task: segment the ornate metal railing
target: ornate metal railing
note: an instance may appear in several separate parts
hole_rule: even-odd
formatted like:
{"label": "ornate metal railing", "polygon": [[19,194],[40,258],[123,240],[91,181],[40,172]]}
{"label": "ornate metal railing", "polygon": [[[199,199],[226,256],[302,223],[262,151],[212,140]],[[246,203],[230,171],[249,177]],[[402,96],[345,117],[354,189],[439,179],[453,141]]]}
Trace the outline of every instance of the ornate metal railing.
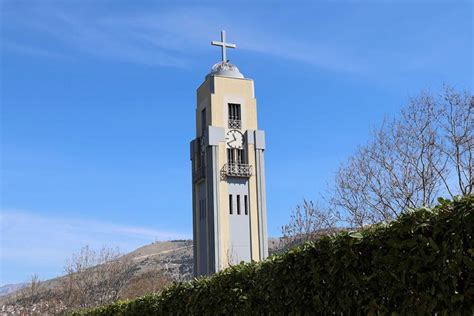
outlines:
{"label": "ornate metal railing", "polygon": [[252,174],[252,166],[248,164],[236,163],[228,163],[226,164],[225,164],[223,169],[224,173],[226,176],[245,177],[250,177]]}
{"label": "ornate metal railing", "polygon": [[205,169],[206,168],[202,167],[200,168],[199,168],[193,172],[193,181],[196,181],[200,179],[205,177]]}
{"label": "ornate metal railing", "polygon": [[231,129],[241,129],[241,120],[237,119],[229,119],[228,122],[228,128]]}

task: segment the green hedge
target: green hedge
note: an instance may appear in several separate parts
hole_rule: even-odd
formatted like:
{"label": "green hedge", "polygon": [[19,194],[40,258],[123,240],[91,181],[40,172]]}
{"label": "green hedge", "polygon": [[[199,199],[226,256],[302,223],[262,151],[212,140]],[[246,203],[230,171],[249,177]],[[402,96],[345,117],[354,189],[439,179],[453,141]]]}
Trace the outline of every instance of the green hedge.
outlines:
{"label": "green hedge", "polygon": [[440,205],[431,210],[423,208],[404,215],[398,220],[388,225],[379,225],[357,232],[341,233],[334,237],[324,237],[313,243],[309,243],[281,255],[275,255],[263,262],[236,265],[208,278],[200,278],[188,283],[175,284],[159,295],[149,295],[134,300],[121,302],[84,312],[95,315],[156,315],[249,314],[366,314],[373,315],[422,314],[461,315],[474,314],[474,250],[473,239],[474,216],[473,211],[474,197],[470,196],[456,201],[440,200]]}

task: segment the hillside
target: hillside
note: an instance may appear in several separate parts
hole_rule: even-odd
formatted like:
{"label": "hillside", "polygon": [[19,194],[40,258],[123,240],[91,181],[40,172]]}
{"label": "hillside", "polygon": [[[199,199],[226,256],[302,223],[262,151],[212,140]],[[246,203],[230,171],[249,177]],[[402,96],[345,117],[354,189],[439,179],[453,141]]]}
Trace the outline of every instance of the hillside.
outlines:
{"label": "hillside", "polygon": [[125,255],[124,258],[130,258],[136,262],[138,269],[136,273],[139,274],[158,269],[162,271],[172,279],[175,280],[188,280],[192,278],[193,270],[193,247],[192,240],[184,240],[180,241],[156,242],[139,248]]}
{"label": "hillside", "polygon": [[[175,241],[156,242],[139,248],[121,257],[121,259],[131,258],[135,263],[136,268],[135,273],[137,276],[152,270],[158,270],[162,271],[172,279],[187,280],[192,279],[192,240],[181,240]],[[10,300],[15,296],[16,291],[24,287],[27,283],[6,285],[2,287],[4,295],[0,296],[0,303]],[[63,277],[58,277],[41,282],[44,288],[49,289],[53,289],[59,285]]]}
{"label": "hillside", "polygon": [[0,297],[3,296],[13,293],[19,290],[27,285],[27,283],[18,283],[14,284],[7,284],[5,285],[0,287]]}
{"label": "hillside", "polygon": [[[135,278],[143,277],[148,278],[147,273],[162,272],[168,281],[187,281],[192,279],[193,275],[193,245],[192,240],[173,240],[175,241],[156,242],[139,248],[120,257],[119,260],[131,260],[134,266],[133,273]],[[26,283],[9,285],[4,287],[4,295],[0,297],[1,312],[16,310],[20,308],[27,308],[20,301],[30,294],[25,294],[20,290],[27,285]],[[65,282],[65,276],[52,279],[41,282],[41,290],[44,294],[43,297],[49,297],[46,293],[59,288]],[[276,252],[279,248],[279,239],[273,238],[269,240],[270,253]],[[22,309],[23,313],[26,310]]]}

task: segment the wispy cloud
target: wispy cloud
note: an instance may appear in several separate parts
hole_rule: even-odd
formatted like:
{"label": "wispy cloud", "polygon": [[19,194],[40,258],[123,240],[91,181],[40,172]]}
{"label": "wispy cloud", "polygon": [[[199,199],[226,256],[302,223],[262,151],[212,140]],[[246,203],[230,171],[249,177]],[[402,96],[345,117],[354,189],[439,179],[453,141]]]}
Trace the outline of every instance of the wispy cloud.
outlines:
{"label": "wispy cloud", "polygon": [[[48,51],[54,54],[54,50],[61,45],[74,54],[79,52],[105,59],[157,66],[183,67],[191,63],[208,48],[210,40],[217,36],[220,29],[232,30],[232,39],[238,39],[238,47],[245,50],[301,62],[315,66],[340,71],[358,71],[361,66],[360,61],[356,61],[341,52],[338,47],[331,47],[330,43],[306,42],[295,39],[274,29],[272,25],[262,24],[257,30],[253,26],[255,17],[247,16],[238,12],[206,7],[156,9],[151,12],[118,13],[108,12],[100,14],[77,12],[70,8],[49,5],[30,8],[33,12],[28,20],[24,20],[17,12],[6,15],[9,29],[17,27],[29,28],[29,32],[37,33],[41,36],[47,36],[58,44],[36,49],[42,56]],[[28,46],[24,42],[21,46]],[[28,53],[34,53],[33,49]]]}
{"label": "wispy cloud", "polygon": [[[162,47],[136,33],[131,29],[117,27],[112,24],[104,23],[104,16],[80,14],[69,9],[60,9],[49,5],[29,8],[31,17],[27,20],[17,12],[7,12],[4,18],[8,21],[6,34],[9,41],[14,43],[4,48],[8,49],[22,47],[36,47],[35,49],[25,50],[15,50],[18,52],[32,54],[36,52],[38,56],[51,56],[58,54],[58,50],[66,51],[68,55],[85,54],[114,61],[121,61],[156,66],[164,66],[183,67],[186,63],[185,59],[179,57],[179,50]],[[19,30],[25,30],[29,36],[18,38],[9,34]],[[38,42],[38,37],[44,40]]]}
{"label": "wispy cloud", "polygon": [[[123,252],[127,252],[136,248],[157,240],[182,239],[191,237],[183,233],[162,231],[147,227],[120,224],[86,218],[78,218],[56,217],[29,212],[13,210],[2,210],[0,216],[0,258],[2,262],[0,283],[11,282],[16,280],[10,273],[17,275],[23,273],[24,278],[17,279],[21,281],[33,272],[52,271],[60,275],[65,260],[82,247],[86,245],[96,248],[104,246],[116,248]],[[16,263],[17,269],[13,270]]]}
{"label": "wispy cloud", "polygon": [[[18,53],[34,54],[51,57],[55,54],[63,54],[80,58],[91,57],[116,62],[125,62],[151,66],[182,67],[193,66],[210,51],[209,42],[219,36],[218,31],[225,28],[229,33],[229,40],[236,42],[239,49],[260,54],[265,58],[271,56],[285,62],[290,60],[329,71],[353,73],[378,77],[382,68],[388,73],[399,73],[439,66],[452,52],[449,45],[442,45],[448,40],[459,46],[466,38],[457,36],[447,38],[443,32],[434,32],[433,27],[426,29],[419,26],[419,16],[404,14],[404,5],[397,6],[388,2],[381,6],[348,6],[342,3],[323,6],[287,6],[278,10],[269,10],[267,6],[252,5],[252,11],[237,5],[199,5],[192,3],[177,5],[158,3],[137,3],[130,7],[110,1],[95,3],[45,1],[21,6],[12,1],[6,3],[2,17],[3,39],[25,49],[12,49]],[[444,31],[449,25],[449,20],[440,19],[436,27]],[[387,23],[387,21],[403,21],[403,23]],[[444,36],[442,40],[437,40],[436,36]],[[10,44],[6,49],[14,47]]]}
{"label": "wispy cloud", "polygon": [[238,39],[238,48],[244,50],[300,62],[331,70],[356,72],[361,70],[364,66],[361,61],[347,56],[347,52],[327,42],[301,41],[282,32],[265,23],[260,24],[258,28],[254,27],[255,17],[243,16],[232,10],[228,12],[216,9],[204,8],[180,9],[159,13],[147,13],[133,16],[108,18],[101,22],[115,29],[127,30],[134,33],[136,37],[153,43],[159,47],[167,47],[184,53],[187,51],[204,50],[209,44],[211,37],[219,37],[218,31],[222,29],[232,30],[231,35],[233,39]]}
{"label": "wispy cloud", "polygon": [[65,54],[55,51],[29,45],[24,45],[8,41],[4,41],[2,44],[4,49],[15,52],[21,54],[32,55],[32,56],[52,58],[60,59],[64,59],[69,58]]}

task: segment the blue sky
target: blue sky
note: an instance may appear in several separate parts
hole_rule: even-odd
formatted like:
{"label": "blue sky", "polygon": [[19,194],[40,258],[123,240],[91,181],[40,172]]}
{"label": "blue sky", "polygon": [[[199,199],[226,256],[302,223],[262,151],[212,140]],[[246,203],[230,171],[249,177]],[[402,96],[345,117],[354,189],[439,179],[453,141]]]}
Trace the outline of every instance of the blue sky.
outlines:
{"label": "blue sky", "polygon": [[396,114],[407,99],[423,90],[439,91],[444,83],[473,91],[473,7],[470,1],[318,1],[288,5],[281,2],[207,2],[104,1],[1,1],[1,213],[0,284],[25,281],[32,272],[44,279],[61,274],[65,259],[86,244],[96,247],[106,245],[128,251],[153,241],[192,237],[191,180],[188,147],[194,133],[195,91],[220,55],[218,48],[210,46],[210,41],[219,39],[219,31],[225,28],[229,42],[237,43],[237,49],[229,52],[229,57],[245,76],[255,80],[260,129],[267,131],[266,163],[267,173],[268,226],[270,236],[278,236],[282,225],[287,222],[290,210],[304,199],[319,200],[330,187],[338,165],[368,139],[371,129],[381,124],[384,117]]}

